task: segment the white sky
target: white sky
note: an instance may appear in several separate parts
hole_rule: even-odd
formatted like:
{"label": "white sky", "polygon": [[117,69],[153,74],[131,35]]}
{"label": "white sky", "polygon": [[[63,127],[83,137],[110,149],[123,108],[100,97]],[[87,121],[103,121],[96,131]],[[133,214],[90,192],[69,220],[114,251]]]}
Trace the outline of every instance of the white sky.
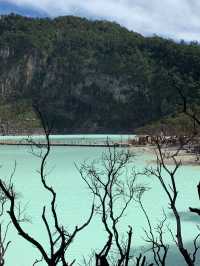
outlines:
{"label": "white sky", "polygon": [[6,2],[18,5],[24,7],[30,7],[46,12],[49,16],[68,15],[79,15],[91,18],[104,19],[115,21],[131,30],[141,33],[144,35],[150,35],[155,34],[176,39],[183,39],[187,41],[194,40],[200,41],[200,0],[3,0]]}

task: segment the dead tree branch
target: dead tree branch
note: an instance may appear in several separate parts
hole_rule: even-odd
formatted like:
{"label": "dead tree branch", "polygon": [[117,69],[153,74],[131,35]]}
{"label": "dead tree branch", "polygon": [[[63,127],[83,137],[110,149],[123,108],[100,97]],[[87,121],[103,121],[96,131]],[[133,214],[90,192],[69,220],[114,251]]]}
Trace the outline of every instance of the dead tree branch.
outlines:
{"label": "dead tree branch", "polygon": [[[84,229],[90,222],[92,218],[94,210],[94,206],[92,206],[91,212],[86,222],[80,226],[76,226],[74,230],[70,233],[66,231],[65,227],[61,224],[60,224],[56,209],[56,202],[57,194],[52,186],[48,185],[47,180],[46,168],[47,160],[51,150],[50,135],[52,127],[49,124],[44,118],[41,112],[37,108],[36,110],[39,117],[44,130],[45,135],[46,139],[46,145],[42,148],[45,149],[44,155],[41,154],[40,159],[41,157],[40,174],[41,182],[45,190],[49,192],[51,196],[51,200],[50,205],[51,216],[54,221],[54,229],[52,229],[48,221],[49,219],[46,215],[46,206],[43,207],[42,218],[44,224],[48,235],[49,241],[49,251],[37,240],[34,238],[23,229],[19,220],[17,216],[16,209],[17,209],[16,202],[16,193],[14,192],[13,185],[11,182],[7,185],[1,178],[0,181],[0,188],[2,192],[10,202],[9,213],[12,223],[20,236],[37,248],[47,265],[51,266],[55,266],[59,263],[64,266],[70,266],[75,262],[70,263],[66,262],[66,257],[65,255],[68,248],[76,237],[77,233]],[[38,261],[34,262],[37,263]]]}
{"label": "dead tree branch", "polygon": [[157,225],[154,230],[153,228],[149,217],[147,211],[144,206],[142,200],[142,198],[144,191],[141,190],[138,194],[136,200],[138,202],[147,222],[148,228],[148,229],[149,230],[145,229],[144,230],[146,236],[145,241],[149,244],[151,245],[150,251],[152,251],[155,265],[160,266],[165,266],[166,264],[166,260],[169,248],[169,245],[165,244],[163,239],[165,222],[166,222],[167,218],[165,212],[163,218]]}
{"label": "dead tree branch", "polygon": [[[179,213],[176,204],[178,193],[176,185],[176,175],[177,171],[181,165],[181,161],[177,161],[175,157],[172,157],[174,164],[174,165],[173,169],[167,166],[167,165],[164,158],[161,145],[159,141],[156,142],[157,152],[156,154],[157,162],[155,170],[153,167],[146,169],[146,174],[149,175],[155,176],[159,181],[161,185],[169,200],[169,204],[174,216],[176,224],[176,232],[174,238],[176,244],[187,265],[192,266],[196,265],[195,264],[196,254],[198,250],[197,244],[192,254],[187,249],[184,244],[183,238],[181,221]],[[197,242],[198,237],[196,238],[195,243]]]}
{"label": "dead tree branch", "polygon": [[113,248],[115,247],[118,255],[114,256],[118,258],[115,265],[120,266],[128,266],[130,254],[132,235],[132,228],[130,225],[126,238],[125,245],[123,245],[121,236],[119,232],[118,224],[132,201],[134,194],[141,188],[135,186],[135,182],[136,176],[133,172],[129,174],[127,172],[127,166],[132,162],[132,154],[127,150],[117,150],[117,147],[111,148],[107,142],[107,151],[102,154],[101,160],[90,163],[85,162],[79,167],[77,167],[82,177],[95,199],[95,212],[100,215],[105,229],[108,235],[108,239],[101,251],[96,254],[96,265],[99,266],[109,265],[109,256],[112,252]]}

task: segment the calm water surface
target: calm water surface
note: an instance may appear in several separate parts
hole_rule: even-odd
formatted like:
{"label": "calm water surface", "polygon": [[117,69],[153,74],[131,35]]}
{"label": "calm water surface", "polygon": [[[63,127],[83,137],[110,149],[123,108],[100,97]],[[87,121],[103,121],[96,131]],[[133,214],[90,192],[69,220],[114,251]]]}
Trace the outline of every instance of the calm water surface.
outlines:
{"label": "calm water surface", "polygon": [[[48,161],[49,176],[48,180],[58,193],[57,204],[57,210],[61,220],[66,225],[68,230],[73,230],[75,226],[83,223],[90,213],[90,208],[92,199],[86,185],[82,180],[74,164],[83,162],[86,159],[94,159],[100,157],[105,148],[56,147],[53,147]],[[17,166],[13,181],[17,192],[20,192],[19,199],[26,208],[25,211],[26,217],[30,218],[31,223],[24,223],[23,226],[31,234],[43,244],[47,246],[48,240],[41,218],[42,210],[45,203],[48,207],[49,196],[41,185],[39,176],[37,172],[40,165],[40,160],[32,155],[29,147],[17,146],[1,146],[0,149],[1,178],[8,178],[12,171],[16,160]],[[199,221],[195,215],[191,215],[188,211],[188,206],[198,206],[199,202],[195,189],[200,177],[200,166],[183,166],[179,171],[177,177],[177,188],[180,191],[177,204],[182,216],[183,222],[184,240],[190,246],[193,238],[197,231],[196,225]],[[99,218],[95,216],[90,225],[83,231],[79,234],[69,250],[68,255],[70,259],[77,258],[77,264],[81,262],[82,256],[87,256],[94,248],[102,247],[107,238]],[[168,216],[168,223],[173,229],[174,221],[168,206],[168,201],[157,180],[154,178],[140,176],[137,182],[145,184],[151,188],[144,196],[144,204],[147,209],[154,225],[162,215],[162,207]],[[14,228],[11,227],[9,232],[8,239],[12,241],[6,257],[6,266],[31,266],[36,258],[40,257],[36,249],[18,236]],[[127,211],[127,215],[123,219],[120,228],[121,232],[127,232],[127,228],[129,224],[133,226],[133,252],[145,247],[143,228],[147,225],[142,213],[136,203],[133,203]],[[136,157],[135,164],[138,170],[143,169],[152,158],[152,154],[139,152]],[[183,261],[176,254],[176,249],[172,247],[168,265],[184,265]],[[173,246],[173,242],[170,236],[166,233],[165,240]],[[176,264],[173,264],[175,259]],[[42,263],[40,265],[46,265]]]}

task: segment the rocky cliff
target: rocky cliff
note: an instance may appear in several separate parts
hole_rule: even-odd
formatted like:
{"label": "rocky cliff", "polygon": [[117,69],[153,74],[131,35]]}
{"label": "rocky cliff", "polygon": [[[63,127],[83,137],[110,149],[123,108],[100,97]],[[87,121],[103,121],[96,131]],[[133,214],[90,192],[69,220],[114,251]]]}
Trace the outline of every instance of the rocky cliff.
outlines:
{"label": "rocky cliff", "polygon": [[195,43],[187,44],[183,42],[178,44],[170,40],[165,40],[159,37],[145,38],[137,33],[131,32],[117,24],[104,21],[90,21],[76,17],[62,17],[54,19],[32,19],[11,14],[0,18],[0,95],[1,109],[9,105],[8,118],[3,111],[0,115],[1,120],[11,121],[18,127],[37,127],[32,105],[37,104],[45,114],[47,118],[55,122],[55,132],[71,132],[82,133],[93,132],[118,133],[133,132],[135,128],[139,127],[176,111],[179,102],[175,85],[181,86],[191,99],[198,99],[198,94],[200,63],[200,46]]}

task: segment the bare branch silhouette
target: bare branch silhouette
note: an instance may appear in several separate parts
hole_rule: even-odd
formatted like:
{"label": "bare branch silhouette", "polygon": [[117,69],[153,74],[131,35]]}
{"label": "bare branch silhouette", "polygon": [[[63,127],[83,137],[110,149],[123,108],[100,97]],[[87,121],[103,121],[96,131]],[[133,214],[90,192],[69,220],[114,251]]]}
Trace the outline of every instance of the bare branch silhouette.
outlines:
{"label": "bare branch silhouette", "polygon": [[133,199],[134,194],[141,188],[136,186],[135,185],[136,174],[134,172],[128,173],[126,168],[132,161],[133,155],[127,150],[119,150],[115,147],[112,149],[107,141],[107,151],[102,154],[102,158],[98,161],[94,161],[90,163],[85,162],[78,167],[77,167],[82,177],[95,199],[95,211],[100,216],[105,229],[108,235],[107,241],[100,252],[96,253],[96,266],[104,266],[109,265],[109,257],[112,253],[115,246],[117,253],[114,258],[117,260],[115,265],[122,266],[128,266],[130,254],[132,235],[132,228],[130,225],[124,244],[118,226],[119,221],[124,215],[126,211]]}
{"label": "bare branch silhouette", "polygon": [[166,244],[163,239],[165,222],[166,222],[167,218],[165,213],[163,213],[163,218],[156,226],[154,230],[146,209],[145,208],[142,201],[142,197],[145,190],[141,191],[137,194],[136,201],[138,202],[141,209],[146,219],[148,227],[148,229],[144,229],[145,234],[146,236],[145,240],[149,245],[150,243],[151,247],[148,251],[152,251],[155,265],[160,266],[165,266],[166,264],[166,260],[169,248],[169,245]]}
{"label": "bare branch silhouette", "polygon": [[[68,263],[65,255],[68,248],[70,246],[77,234],[79,232],[85,228],[90,222],[92,218],[94,210],[94,206],[92,206],[90,215],[89,216],[85,223],[80,226],[75,226],[75,229],[71,233],[67,232],[64,226],[60,222],[56,210],[56,199],[57,195],[55,191],[52,186],[48,185],[47,180],[46,168],[47,160],[51,150],[50,135],[52,128],[49,124],[44,118],[40,110],[36,109],[38,116],[39,117],[45,133],[46,144],[41,148],[45,150],[44,155],[41,152],[39,158],[41,158],[40,173],[41,182],[45,190],[49,192],[51,196],[51,210],[51,216],[54,221],[54,231],[51,227],[46,216],[46,206],[43,207],[42,218],[44,224],[48,235],[49,241],[49,246],[50,252],[37,240],[27,233],[22,227],[17,215],[16,194],[14,190],[13,185],[11,181],[7,184],[0,178],[0,188],[10,203],[9,211],[8,212],[10,216],[12,223],[20,236],[37,248],[46,264],[50,266],[55,266],[59,263],[64,266],[69,266],[74,264],[74,262]],[[35,264],[40,261],[36,260]]]}
{"label": "bare branch silhouette", "polygon": [[[161,185],[169,200],[169,205],[173,213],[175,219],[176,225],[176,232],[173,234],[172,230],[171,233],[176,244],[187,265],[191,266],[195,266],[196,254],[198,250],[197,244],[196,244],[199,236],[198,235],[194,242],[195,249],[194,247],[193,253],[190,253],[187,249],[184,244],[183,237],[181,220],[180,217],[176,204],[178,193],[176,183],[176,175],[177,171],[181,165],[181,161],[177,161],[176,157],[173,156],[172,158],[174,165],[172,170],[166,163],[165,160],[165,155],[163,151],[162,150],[162,145],[157,139],[156,144],[156,155],[157,161],[156,168],[151,167],[146,169],[146,174],[149,175],[155,176],[159,181]],[[166,174],[168,178],[165,177]]]}

